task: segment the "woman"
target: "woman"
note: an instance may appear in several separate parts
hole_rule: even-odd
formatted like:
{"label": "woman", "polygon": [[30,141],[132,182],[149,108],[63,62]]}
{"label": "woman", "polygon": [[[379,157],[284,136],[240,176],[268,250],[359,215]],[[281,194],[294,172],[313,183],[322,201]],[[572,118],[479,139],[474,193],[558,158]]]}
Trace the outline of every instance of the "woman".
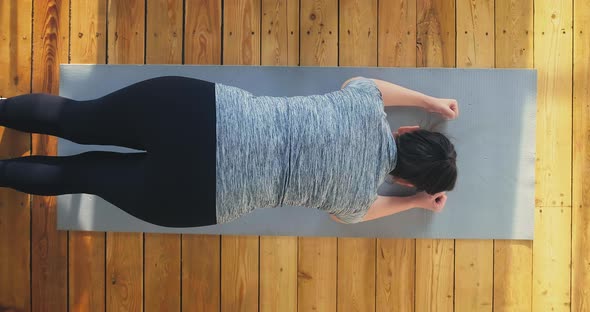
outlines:
{"label": "woman", "polygon": [[[383,81],[358,77],[348,80],[340,90],[321,95],[290,97],[257,96],[236,87],[183,77],[159,77],[134,84],[95,100],[79,101],[46,94],[30,94],[0,100],[0,125],[23,131],[54,135],[82,144],[114,145],[136,149],[144,152],[122,153],[95,151],[66,157],[30,156],[0,161],[0,187],[7,187],[31,194],[48,196],[77,193],[95,194],[130,214],[153,224],[171,227],[194,227],[229,222],[257,208],[284,206],[301,206],[325,210],[338,222],[354,223],[378,218],[415,207],[438,211],[444,207],[446,196],[444,192],[452,189],[456,181],[455,153],[452,145],[443,135],[404,126],[393,137],[382,105],[402,106],[418,106],[451,119],[458,116],[458,106],[455,100],[438,99]],[[398,183],[415,186],[423,192],[409,198],[377,196],[377,188],[388,174],[392,174]]]}

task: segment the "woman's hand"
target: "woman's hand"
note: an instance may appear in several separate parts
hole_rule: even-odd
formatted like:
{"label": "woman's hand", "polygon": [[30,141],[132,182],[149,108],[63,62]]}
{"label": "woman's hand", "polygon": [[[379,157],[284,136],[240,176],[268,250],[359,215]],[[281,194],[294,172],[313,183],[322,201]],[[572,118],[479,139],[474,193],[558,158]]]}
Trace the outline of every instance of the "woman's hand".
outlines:
{"label": "woman's hand", "polygon": [[432,195],[425,192],[421,192],[414,195],[414,205],[417,207],[433,211],[434,212],[440,212],[444,208],[447,198],[446,192],[442,192]]}
{"label": "woman's hand", "polygon": [[429,112],[438,113],[449,120],[457,118],[459,114],[459,109],[457,101],[455,99],[451,99],[431,98],[428,102],[426,108]]}

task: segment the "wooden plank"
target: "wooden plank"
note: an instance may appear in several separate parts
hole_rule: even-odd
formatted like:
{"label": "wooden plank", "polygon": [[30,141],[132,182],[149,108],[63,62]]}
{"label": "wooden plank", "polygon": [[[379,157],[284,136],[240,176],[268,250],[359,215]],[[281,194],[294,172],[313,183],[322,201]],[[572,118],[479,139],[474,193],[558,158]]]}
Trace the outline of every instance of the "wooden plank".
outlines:
{"label": "wooden plank", "polygon": [[[220,311],[221,271],[221,244],[219,235],[182,235],[182,290],[184,294],[181,299],[183,311]],[[185,0],[185,39],[184,50],[185,64],[221,64],[221,0]]]}
{"label": "wooden plank", "polygon": [[216,235],[183,235],[182,240],[182,289],[183,293],[182,300],[182,307],[183,311],[220,311],[221,272],[220,255],[221,250],[220,241],[220,236]]}
{"label": "wooden plank", "polygon": [[[66,311],[67,305],[67,231],[57,231],[56,201],[54,197],[32,196],[31,233],[31,248],[32,310]],[[69,29],[69,1],[61,0],[54,1],[33,1],[34,18],[33,27],[33,70],[32,91],[57,94],[59,82],[59,63],[68,63]],[[36,155],[57,155],[57,138],[44,135],[32,134],[32,153]]]}
{"label": "wooden plank", "polygon": [[[221,311],[257,311],[259,307],[259,236],[222,236],[221,241]],[[259,65],[261,57],[260,52],[260,42],[261,4],[260,0],[225,0],[223,14],[224,21],[223,44],[223,64]]]}
{"label": "wooden plank", "polygon": [[236,311],[258,311],[259,304],[258,300],[259,294],[259,272],[259,238],[256,236],[232,236],[224,235],[221,240],[221,248],[222,252],[221,263],[221,311],[233,312]]}
{"label": "wooden plank", "polygon": [[223,17],[224,32],[223,33],[223,64],[256,65],[260,65],[260,22],[261,0],[225,0],[224,4]]}
{"label": "wooden plank", "polygon": [[143,311],[143,244],[142,235],[137,233],[107,233],[106,250],[106,268],[107,272],[106,279],[106,303],[107,311]]}
{"label": "wooden plank", "polygon": [[[163,234],[145,233],[144,238],[144,311],[180,311],[181,307],[181,236],[176,234]],[[146,64],[182,64],[183,16],[183,0],[169,0],[165,1],[153,0],[147,0],[146,51]]]}
{"label": "wooden plank", "polygon": [[457,67],[494,67],[495,61],[495,48],[494,5],[494,0],[456,0],[457,12],[457,37],[456,39]]}
{"label": "wooden plank", "polygon": [[276,311],[293,312],[297,312],[297,237],[278,237],[262,236],[260,239],[260,312],[271,312]]}
{"label": "wooden plank", "polygon": [[[106,298],[105,289],[105,233],[97,232],[81,232],[73,231],[69,237],[68,272],[69,281],[68,290],[69,307],[70,311],[104,311]],[[106,60],[106,22],[107,0],[96,1],[86,0],[84,1],[75,1],[71,3],[71,27],[70,62],[75,63],[105,64]]]}
{"label": "wooden plank", "polygon": [[339,38],[340,45],[339,49],[340,65],[347,66],[377,66],[377,0],[340,0],[340,7]]}
{"label": "wooden plank", "polygon": [[145,32],[145,0],[129,0],[125,1],[115,0],[108,0],[108,63],[113,64],[144,64],[144,48]]}
{"label": "wooden plank", "polygon": [[[416,243],[415,306],[416,311],[453,311],[454,291],[454,240],[417,239]],[[419,0],[417,4],[417,65],[435,67],[455,67],[455,2],[442,0]]]}
{"label": "wooden plank", "polygon": [[570,291],[571,235],[571,209],[568,207],[541,207],[536,209],[535,216],[535,238],[533,246],[533,294],[532,311],[570,311],[571,306]]}
{"label": "wooden plank", "polygon": [[421,0],[417,2],[417,58],[418,66],[429,67],[454,67],[456,63],[455,44],[456,27],[455,26],[455,1],[439,0]]}
{"label": "wooden plank", "polygon": [[[300,237],[299,241],[298,258],[298,311],[337,311],[337,300],[336,296],[337,288],[337,238],[322,238]],[[338,1],[332,0],[301,0],[301,14],[300,17],[301,41],[300,64],[307,66],[336,66],[338,62]]]}
{"label": "wooden plank", "polygon": [[106,51],[107,53],[106,42],[107,0],[78,0],[71,3],[71,29],[70,58],[71,63],[86,64],[104,64],[106,61]]}
{"label": "wooden plank", "polygon": [[[31,309],[30,302],[31,298],[30,245],[30,214],[29,195],[4,188],[0,188],[0,306],[17,311],[27,311]],[[0,76],[0,92],[3,97],[9,97],[30,92],[31,72],[31,43],[32,23],[30,18],[32,13],[32,0],[26,1],[0,1],[0,43],[0,72],[6,74]],[[30,138],[29,134],[0,127],[0,159],[13,158],[30,154]]]}
{"label": "wooden plank", "polygon": [[574,88],[573,121],[573,181],[572,240],[572,312],[590,311],[590,138],[590,61],[590,2],[586,1],[575,0],[574,5],[574,69],[573,84]]}
{"label": "wooden plank", "polygon": [[416,67],[416,9],[417,5],[416,0],[397,0],[395,1],[379,1],[378,17],[378,62],[379,66],[402,67]]}
{"label": "wooden plank", "polygon": [[494,311],[526,311],[530,312],[532,308],[532,286],[531,282],[532,278],[532,241],[524,241],[496,240],[494,248]]}
{"label": "wooden plank", "polygon": [[453,303],[454,297],[454,240],[416,239],[416,268],[415,281],[416,285],[415,292],[415,311],[453,311],[454,307]]}
{"label": "wooden plank", "polygon": [[416,249],[415,240],[411,239],[377,239],[376,287],[376,311],[414,311],[415,291],[415,271]]}
{"label": "wooden plank", "polygon": [[[415,275],[416,245],[414,239],[377,239],[376,288],[376,311],[414,311],[415,291]],[[416,67],[416,0],[400,0],[398,1],[379,1],[378,54],[378,66],[404,67]]]}
{"label": "wooden plank", "polygon": [[337,311],[375,311],[375,269],[376,239],[354,238],[338,238],[338,266],[337,289]]}
{"label": "wooden plank", "polygon": [[221,57],[222,53],[221,48],[221,0],[185,0],[185,7],[184,60],[185,64],[221,64]]}
{"label": "wooden plank", "polygon": [[300,31],[300,47],[301,52],[300,59],[301,66],[338,66],[338,0],[301,0]]}
{"label": "wooden plank", "polygon": [[[143,311],[143,233],[107,233],[106,294],[107,298],[106,303],[107,311],[113,311],[122,309],[130,311]],[[108,64],[144,64],[145,12],[145,1],[139,0],[121,1],[109,0],[108,15]]]}
{"label": "wooden plank", "polygon": [[[493,306],[495,311],[517,311],[528,312],[532,310],[532,241],[496,240],[494,244],[494,301]],[[521,68],[533,68],[533,0],[524,1],[512,0],[497,0],[495,5],[496,35],[496,67],[508,68],[512,67]]]}
{"label": "wooden plank", "polygon": [[535,44],[534,63],[538,71],[537,122],[536,202],[537,207],[571,207],[571,181],[572,77],[572,0],[561,0],[557,1],[543,0],[536,0],[535,4],[534,23],[534,40]]}
{"label": "wooden plank", "polygon": [[322,238],[300,237],[298,247],[298,312],[313,311],[325,311],[327,312],[336,311],[337,271],[337,238]]}
{"label": "wooden plank", "polygon": [[570,311],[571,237],[571,185],[572,99],[572,0],[557,1],[539,0],[534,2],[534,64],[538,72],[537,121],[536,211],[535,230],[535,240],[533,246],[533,290],[532,305],[533,311],[539,310]]}
{"label": "wooden plank", "polygon": [[493,240],[456,240],[455,251],[455,311],[492,311],[493,295]]}
{"label": "wooden plank", "polygon": [[[371,238],[338,238],[337,311],[375,311],[375,284],[376,240]],[[340,39],[339,58],[339,66],[377,66],[377,0],[340,0],[340,12],[339,35]]]}
{"label": "wooden plank", "polygon": [[261,61],[262,65],[298,65],[299,61],[299,2],[295,0],[262,0],[262,42]]}
{"label": "wooden plank", "polygon": [[144,268],[145,290],[144,297],[145,311],[180,311],[181,300],[180,295],[181,280],[180,265],[181,244],[180,235],[174,234],[152,234],[146,233],[144,238],[145,242],[144,249]]}
{"label": "wooden plank", "polygon": [[501,68],[533,68],[533,52],[533,0],[496,0],[495,6],[496,36],[495,41],[496,67]]}
{"label": "wooden plank", "polygon": [[182,63],[183,44],[183,0],[168,0],[164,1],[158,0],[147,0],[147,5],[146,54],[146,64],[178,64]]}
{"label": "wooden plank", "polygon": [[[455,311],[459,312],[464,311],[492,311],[493,297],[493,240],[455,240]],[[487,68],[494,67],[495,63],[494,36],[495,32],[494,21],[494,0],[457,0],[457,37],[456,41],[457,67],[464,67]]]}
{"label": "wooden plank", "polygon": [[[297,308],[297,237],[264,236],[260,238],[260,311],[290,311],[295,312]],[[298,37],[294,37],[295,31],[298,35],[298,28],[299,12],[298,1],[292,0],[262,0],[262,52],[261,59],[262,65],[298,65]]]}

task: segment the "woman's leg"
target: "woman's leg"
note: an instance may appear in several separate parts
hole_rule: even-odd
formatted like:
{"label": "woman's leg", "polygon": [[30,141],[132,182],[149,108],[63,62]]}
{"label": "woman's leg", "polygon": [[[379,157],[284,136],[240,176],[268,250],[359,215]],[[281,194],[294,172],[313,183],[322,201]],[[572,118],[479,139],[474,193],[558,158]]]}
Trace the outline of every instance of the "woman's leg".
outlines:
{"label": "woman's leg", "polygon": [[58,96],[46,94],[27,94],[0,101],[0,125],[22,131],[27,132],[47,134],[64,138],[80,144],[115,145],[142,150],[145,148],[138,122],[126,121],[129,115],[129,107],[125,105],[116,106],[100,100],[88,101],[77,101]]}
{"label": "woman's leg", "polygon": [[147,222],[168,227],[192,227],[216,224],[214,209],[202,207],[190,200],[191,193],[186,192],[188,188],[182,182],[173,180],[166,174],[162,174],[163,168],[156,169],[148,153],[120,153],[96,151],[70,156],[55,157],[51,156],[30,156],[4,160],[0,160],[0,187],[6,187],[30,194],[48,196],[83,193],[97,195],[131,215]]}

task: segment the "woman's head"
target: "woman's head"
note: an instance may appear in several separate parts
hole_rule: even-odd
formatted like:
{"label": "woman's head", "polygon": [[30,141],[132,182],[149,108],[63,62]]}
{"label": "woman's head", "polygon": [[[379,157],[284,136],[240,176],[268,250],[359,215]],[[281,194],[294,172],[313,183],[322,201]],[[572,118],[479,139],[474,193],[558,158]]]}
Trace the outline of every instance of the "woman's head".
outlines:
{"label": "woman's head", "polygon": [[402,131],[396,140],[397,148],[397,163],[395,169],[389,173],[397,179],[402,179],[406,182],[414,186],[420,191],[425,191],[430,194],[435,194],[444,191],[449,191],[453,189],[457,180],[456,153],[454,147],[447,137],[440,133],[424,130]]}

